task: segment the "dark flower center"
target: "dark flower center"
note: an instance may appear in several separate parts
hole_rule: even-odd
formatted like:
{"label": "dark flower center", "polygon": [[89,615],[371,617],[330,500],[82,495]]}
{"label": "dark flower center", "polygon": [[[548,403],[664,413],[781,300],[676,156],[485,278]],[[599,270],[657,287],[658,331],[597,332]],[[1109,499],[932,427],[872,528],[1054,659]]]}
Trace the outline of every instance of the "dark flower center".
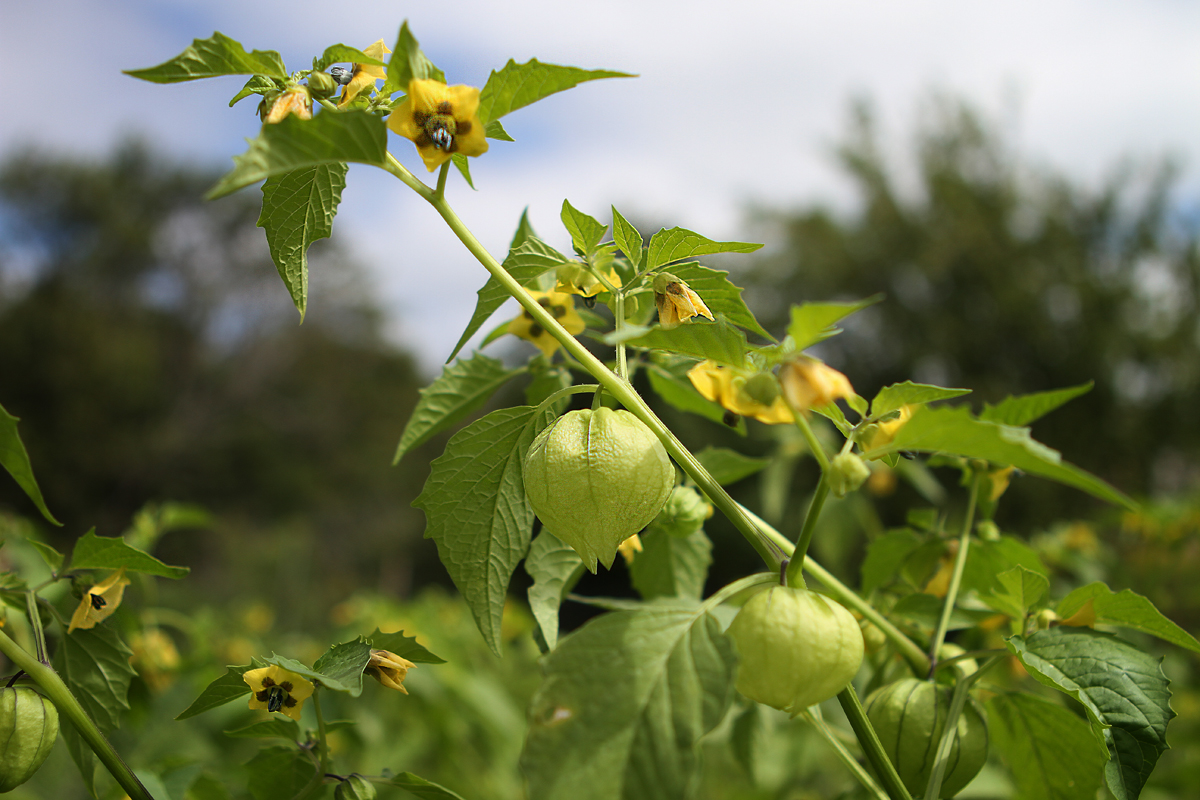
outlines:
{"label": "dark flower center", "polygon": [[91,594],[90,601],[94,610],[99,610],[105,607],[107,604],[106,600],[101,595]]}

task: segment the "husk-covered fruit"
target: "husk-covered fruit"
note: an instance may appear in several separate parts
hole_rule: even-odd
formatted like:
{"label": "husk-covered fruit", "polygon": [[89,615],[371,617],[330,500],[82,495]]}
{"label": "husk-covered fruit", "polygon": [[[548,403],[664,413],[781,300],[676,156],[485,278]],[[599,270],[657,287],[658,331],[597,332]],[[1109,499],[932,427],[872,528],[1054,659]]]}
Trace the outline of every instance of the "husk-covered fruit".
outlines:
{"label": "husk-covered fruit", "polygon": [[50,753],[58,734],[58,715],[56,707],[47,699],[32,689],[25,687],[0,688],[0,792],[7,792],[24,783],[39,769]]}
{"label": "husk-covered fruit", "polygon": [[[866,713],[898,775],[914,797],[923,796],[936,761],[936,752],[944,730],[953,692],[950,687],[909,677],[883,687],[870,694],[865,703]],[[958,720],[940,792],[940,798],[952,797],[972,780],[986,762],[988,751],[988,733],[985,716],[973,700],[968,700]]]}
{"label": "husk-covered fruit", "polygon": [[864,650],[863,637],[858,623],[846,609],[826,596],[807,590],[775,586],[752,597],[740,610],[727,631],[735,642],[740,662],[735,686],[746,697],[774,708],[796,712],[833,697],[849,683],[860,667]]}
{"label": "husk-covered fruit", "polygon": [[530,505],[547,530],[576,550],[589,570],[595,572],[597,560],[610,568],[619,545],[653,520],[671,494],[676,473],[663,446],[650,430],[630,412],[605,408],[568,412],[542,431],[530,446],[524,465],[523,480]]}

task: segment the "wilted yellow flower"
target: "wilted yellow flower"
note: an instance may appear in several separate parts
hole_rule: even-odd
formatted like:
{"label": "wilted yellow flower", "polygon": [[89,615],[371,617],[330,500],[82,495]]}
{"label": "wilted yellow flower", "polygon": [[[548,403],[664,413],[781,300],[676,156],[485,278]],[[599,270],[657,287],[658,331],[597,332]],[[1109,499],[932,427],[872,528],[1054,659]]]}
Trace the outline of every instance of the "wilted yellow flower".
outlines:
{"label": "wilted yellow flower", "polygon": [[[751,374],[744,371],[721,365],[710,359],[698,364],[688,372],[688,378],[702,396],[739,415],[752,417],[767,424],[781,424],[793,422],[794,417],[778,392],[774,377],[766,373]],[[774,393],[759,391],[757,386],[761,382],[768,389],[775,384]]]}
{"label": "wilted yellow flower", "polygon": [[89,589],[84,595],[69,624],[68,633],[78,629],[91,629],[99,622],[105,619],[115,612],[123,597],[124,588],[131,582],[125,577],[125,568],[122,567],[108,576],[105,580]]}
{"label": "wilted yellow flower", "polygon": [[854,397],[854,390],[845,375],[814,358],[802,355],[781,366],[779,380],[788,403],[793,409],[803,412],[829,405],[838,399]]}
{"label": "wilted yellow flower", "polygon": [[[578,295],[586,298],[593,297],[607,289],[594,274],[583,265],[576,261],[561,265],[557,270],[556,275],[557,283],[555,288],[556,292]],[[610,268],[603,276],[615,287],[621,286],[622,282],[615,269]]]}
{"label": "wilted yellow flower", "polygon": [[385,687],[397,690],[407,695],[407,691],[402,684],[408,670],[416,668],[414,663],[387,650],[372,649],[370,653],[370,661],[363,671],[373,677]]}
{"label": "wilted yellow flower", "polygon": [[675,328],[684,321],[695,316],[703,316],[711,320],[715,319],[703,301],[687,284],[669,273],[661,273],[655,277],[654,285],[655,299],[661,327],[665,329]]}
{"label": "wilted yellow flower", "polygon": [[[352,68],[350,81],[345,86],[338,104],[339,109],[350,103],[366,88],[374,88],[374,81],[386,78],[386,68],[382,66],[361,64],[354,63]],[[392,52],[381,39],[362,50],[364,54],[377,60],[384,60],[384,55]]]}
{"label": "wilted yellow flower", "polygon": [[250,686],[254,693],[249,702],[249,708],[282,713],[299,722],[303,702],[314,693],[314,685],[298,674],[275,665],[247,671],[243,676],[245,683]]}
{"label": "wilted yellow flower", "polygon": [[[559,292],[550,292],[530,291],[530,295],[543,307],[570,333],[574,335],[582,333],[586,326],[583,320],[575,310],[572,295]],[[560,343],[523,309],[521,314],[509,323],[508,332],[531,342],[541,349],[545,355],[550,356],[560,347]]]}
{"label": "wilted yellow flower", "polygon": [[636,553],[643,552],[643,547],[639,534],[634,534],[618,545],[618,551],[623,557],[627,565],[632,563]]}
{"label": "wilted yellow flower", "polygon": [[864,451],[870,451],[885,447],[893,441],[898,431],[912,416],[917,406],[905,405],[899,409],[899,417],[867,427],[860,441]]}
{"label": "wilted yellow flower", "polygon": [[1015,469],[1012,465],[1007,467],[997,468],[988,472],[988,476],[991,485],[990,494],[990,499],[993,503],[1001,497],[1008,487],[1012,475]]}
{"label": "wilted yellow flower", "polygon": [[276,98],[274,102],[263,118],[265,124],[272,124],[280,122],[286,116],[293,114],[303,120],[308,120],[312,118],[312,100],[308,87],[300,85],[296,85],[289,88]]}
{"label": "wilted yellow flower", "polygon": [[409,84],[407,97],[389,116],[387,123],[391,130],[415,143],[430,173],[449,160],[454,153],[470,156],[478,156],[488,150],[484,127],[478,115],[480,89],[463,85],[449,86],[438,81],[414,78]]}

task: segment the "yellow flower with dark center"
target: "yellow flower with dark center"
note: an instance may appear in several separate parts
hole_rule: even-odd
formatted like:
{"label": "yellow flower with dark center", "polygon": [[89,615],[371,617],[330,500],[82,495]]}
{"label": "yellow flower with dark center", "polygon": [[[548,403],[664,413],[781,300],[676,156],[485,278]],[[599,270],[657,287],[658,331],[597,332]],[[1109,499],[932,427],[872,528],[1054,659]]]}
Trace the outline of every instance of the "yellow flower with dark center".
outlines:
{"label": "yellow flower with dark center", "polygon": [[805,412],[831,404],[838,399],[852,397],[855,393],[849,381],[844,374],[829,367],[819,360],[806,356],[800,356],[785,364],[781,369],[779,378],[785,397],[792,408],[798,411]]}
{"label": "yellow flower with dark center", "polygon": [[429,171],[433,171],[446,162],[456,153],[477,157],[488,150],[484,127],[478,115],[480,92],[478,88],[462,85],[448,86],[442,82],[425,79],[414,79],[409,82],[407,98],[389,115],[387,124],[392,131],[413,141]]}
{"label": "yellow flower with dark center", "polygon": [[98,623],[112,615],[121,602],[125,588],[130,582],[125,576],[125,568],[123,567],[108,576],[105,580],[89,589],[84,595],[69,624],[68,633],[78,629],[91,629]]}
{"label": "yellow flower with dark center", "polygon": [[659,317],[660,326],[665,329],[675,328],[684,321],[695,316],[703,316],[710,320],[715,319],[703,301],[686,283],[669,273],[660,273],[654,280],[655,301]]}
{"label": "yellow flower with dark center", "polygon": [[[556,272],[557,283],[555,288],[556,292],[578,295],[586,298],[593,297],[607,289],[596,275],[579,262],[570,262],[559,267]],[[620,287],[622,283],[621,279],[615,269],[610,268],[603,276],[615,287]]]}
{"label": "yellow flower with dark center", "polygon": [[[558,321],[569,333],[576,335],[582,332],[586,326],[583,320],[575,310],[572,295],[566,293],[530,291],[530,295]],[[545,355],[550,356],[560,347],[560,342],[534,320],[527,310],[522,310],[521,315],[512,320],[508,326],[508,332],[531,342],[541,349]]]}
{"label": "yellow flower with dark center", "polygon": [[[749,416],[767,424],[781,424],[793,422],[794,418],[777,389],[773,398],[768,398],[766,394],[758,389],[757,384],[773,382],[775,378],[764,373],[757,374],[721,365],[709,359],[698,364],[688,372],[688,378],[701,395],[738,415]],[[765,375],[769,381],[760,380]]]}
{"label": "yellow flower with dark center", "polygon": [[282,713],[299,722],[303,702],[314,693],[314,685],[298,674],[276,665],[250,670],[243,674],[243,680],[254,692],[249,702],[249,708]]}
{"label": "yellow flower with dark center", "polygon": [[[374,89],[376,80],[386,79],[386,67],[354,63],[352,68],[350,81],[345,85],[338,103],[339,109],[351,103],[364,89],[370,88]],[[384,55],[392,52],[381,39],[362,50],[364,54],[377,60],[384,60]]]}
{"label": "yellow flower with dark center", "polygon": [[300,85],[291,87],[278,96],[263,118],[265,124],[272,124],[280,122],[286,116],[293,114],[303,120],[308,120],[312,118],[312,98],[307,87]]}
{"label": "yellow flower with dark center", "polygon": [[385,687],[397,690],[407,695],[407,691],[402,684],[408,670],[416,668],[414,663],[389,651],[373,649],[370,652],[370,660],[364,671],[373,677]]}

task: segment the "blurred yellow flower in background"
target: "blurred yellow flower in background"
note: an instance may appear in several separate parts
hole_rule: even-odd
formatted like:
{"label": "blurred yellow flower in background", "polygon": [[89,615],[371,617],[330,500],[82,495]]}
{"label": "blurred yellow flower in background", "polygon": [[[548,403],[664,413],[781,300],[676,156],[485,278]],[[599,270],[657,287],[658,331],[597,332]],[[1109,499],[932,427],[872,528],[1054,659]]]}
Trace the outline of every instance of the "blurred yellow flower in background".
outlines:
{"label": "blurred yellow flower in background", "polygon": [[[567,293],[530,291],[530,295],[544,308],[572,335],[582,333],[586,326],[583,320],[575,309],[572,295]],[[526,309],[509,323],[507,332],[533,343],[546,355],[550,357],[560,346],[560,342],[535,321]]]}
{"label": "blurred yellow flower in background", "polygon": [[779,380],[788,403],[795,410],[803,412],[829,405],[837,400],[851,397],[855,394],[853,388],[845,375],[814,358],[802,355],[784,364],[780,369]]}
{"label": "blurred yellow flower in background", "polygon": [[[698,364],[687,373],[689,379],[700,394],[710,400],[739,415],[752,417],[767,424],[781,424],[794,422],[794,418],[780,394],[774,377],[768,373],[755,374],[719,364],[711,359]],[[769,391],[773,384],[774,392]]]}

